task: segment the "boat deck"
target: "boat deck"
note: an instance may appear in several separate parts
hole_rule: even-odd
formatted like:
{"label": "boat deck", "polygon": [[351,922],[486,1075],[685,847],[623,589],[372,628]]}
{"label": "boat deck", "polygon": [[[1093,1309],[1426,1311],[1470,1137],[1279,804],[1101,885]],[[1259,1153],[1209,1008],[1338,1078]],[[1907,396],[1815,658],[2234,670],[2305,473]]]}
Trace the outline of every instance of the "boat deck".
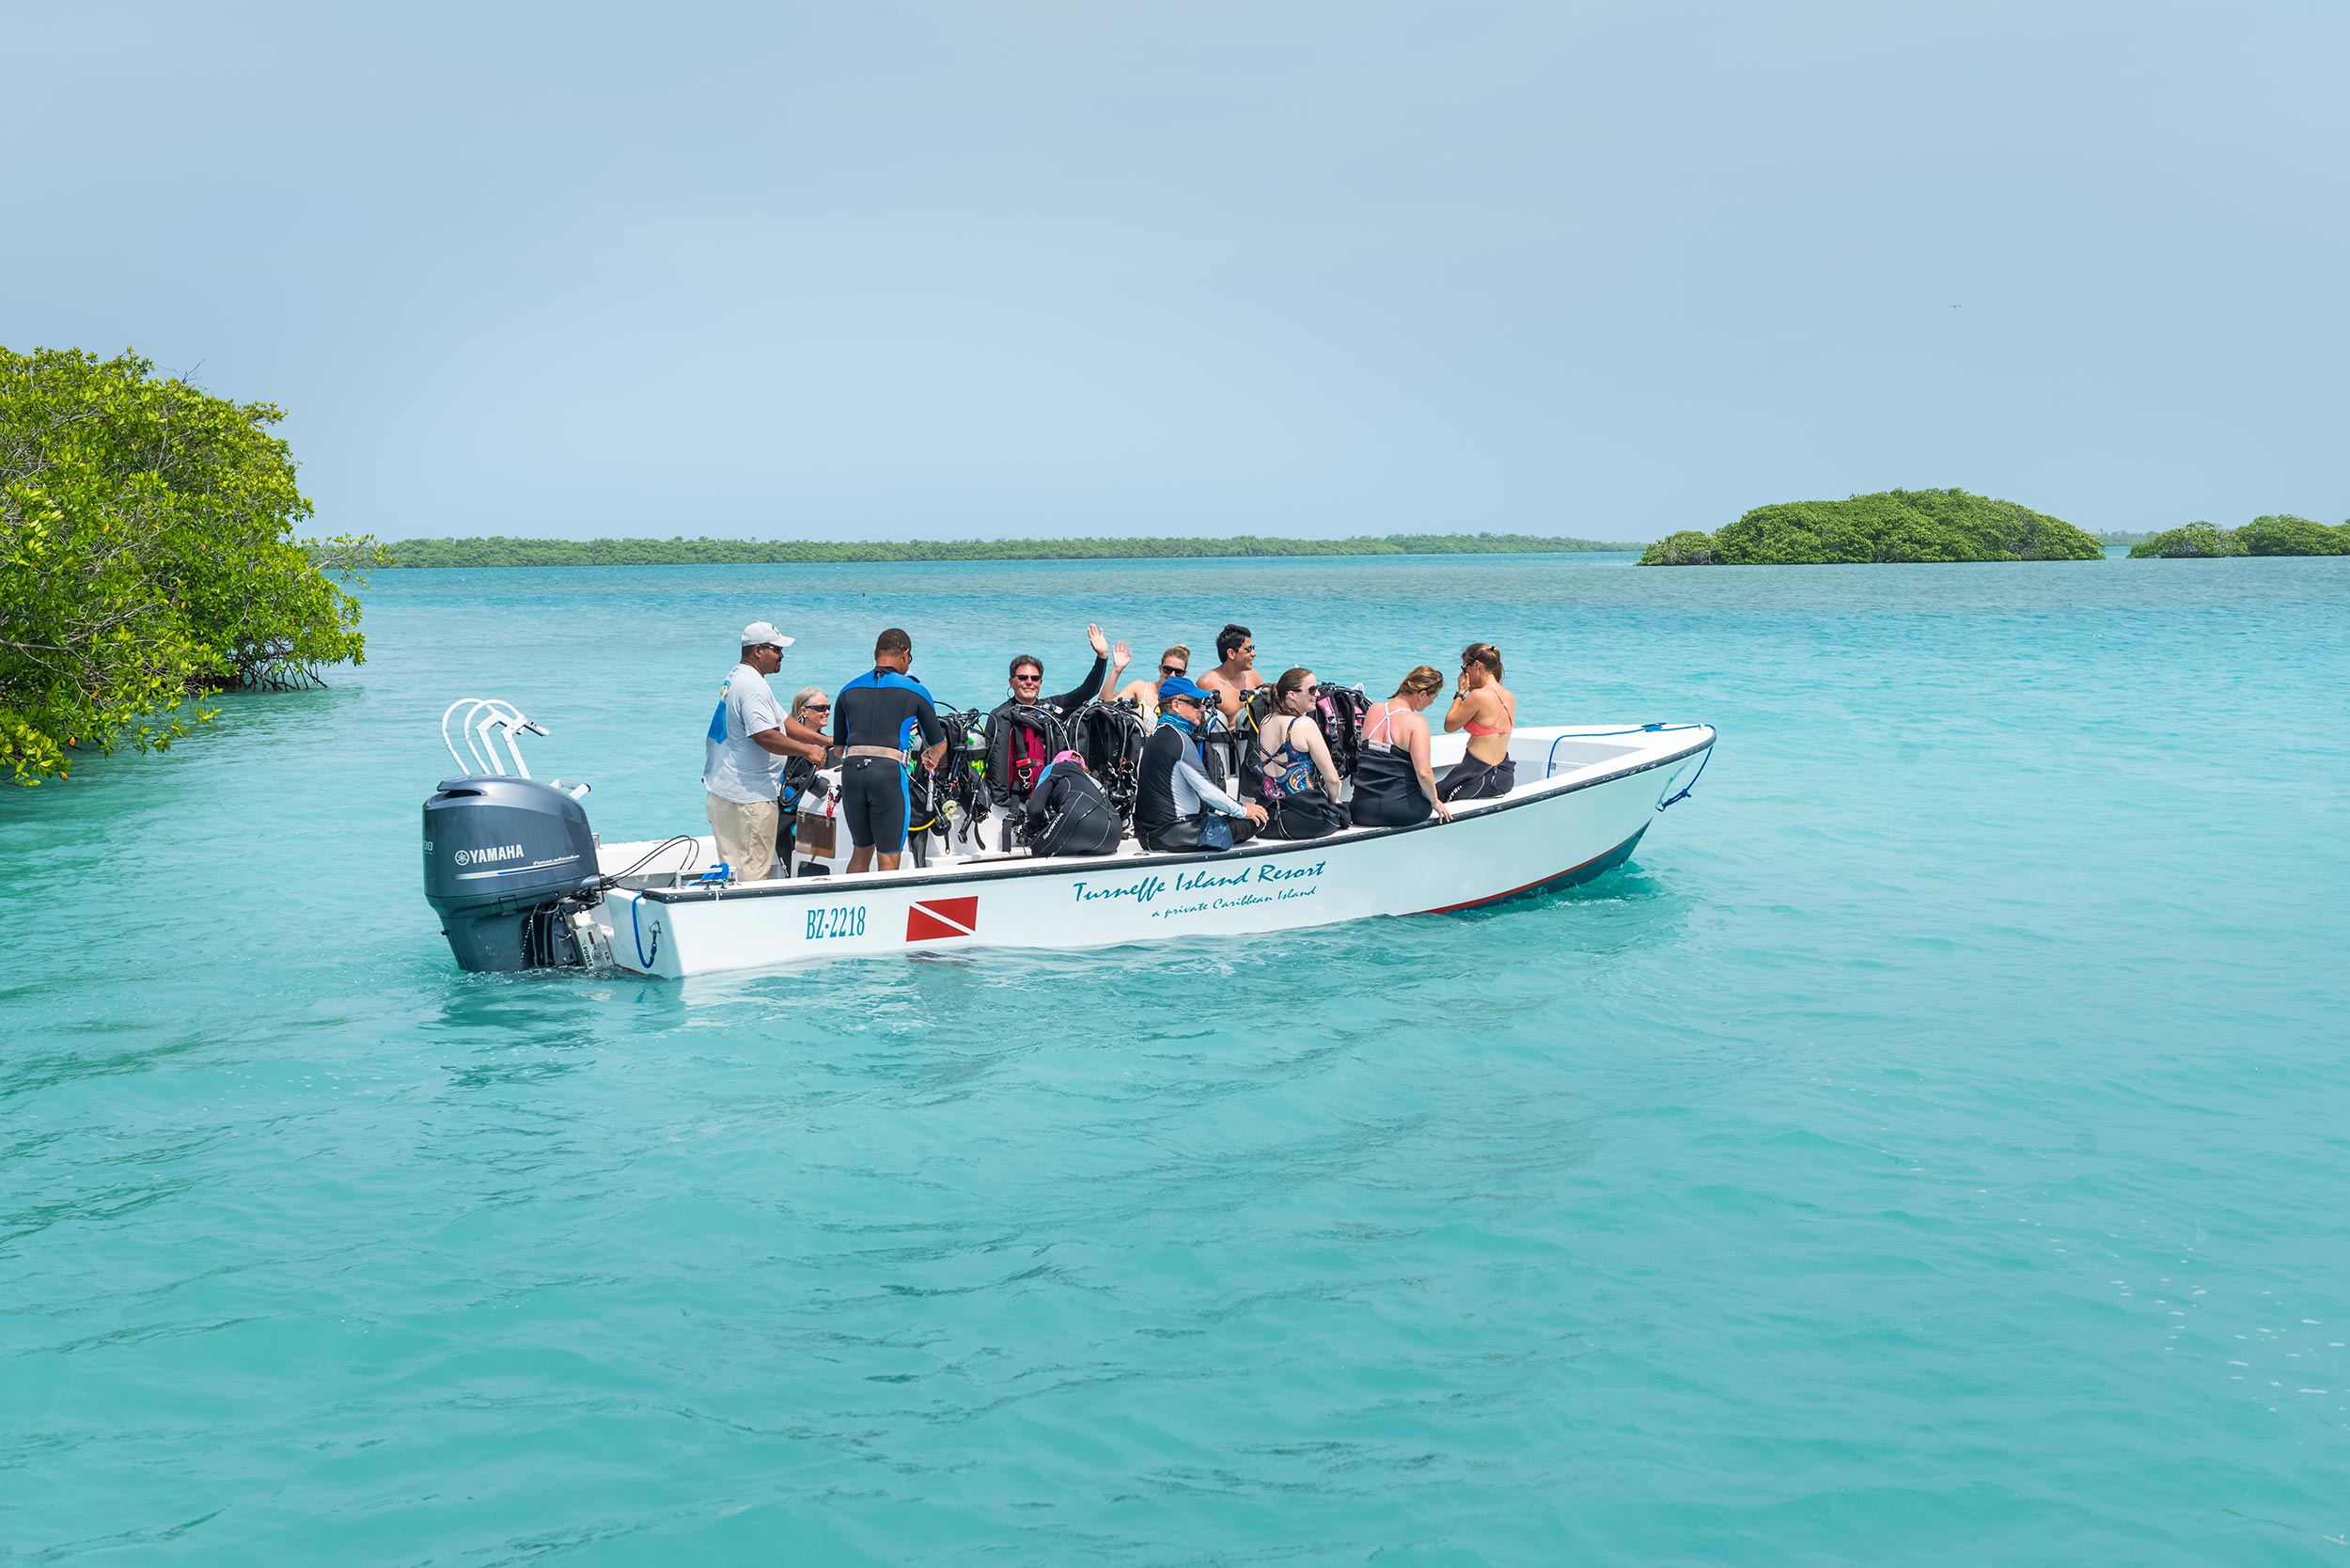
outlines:
{"label": "boat deck", "polygon": [[[1652,767],[1675,752],[1697,757],[1705,747],[1693,740],[1701,731],[1708,745],[1713,732],[1698,725],[1618,725],[1518,728],[1509,747],[1519,779],[1509,794],[1455,806],[1456,820],[1479,816],[1524,801]],[[1033,858],[1026,847],[978,848],[960,831],[942,848],[933,835],[919,864],[910,852],[894,871],[875,870],[851,876],[845,870],[849,847],[845,833],[835,833],[831,854],[793,855],[794,876],[730,881],[729,890],[819,879],[842,887],[912,877],[998,872]],[[706,832],[668,839],[600,845],[600,868],[624,889],[657,894],[699,886],[719,865],[714,839]],[[1256,840],[1226,853],[1240,854],[1299,842],[1333,844],[1441,827],[1434,820],[1404,828],[1354,827],[1312,840]],[[1057,870],[1142,859],[1162,863],[1177,857],[1146,850],[1130,835],[1109,855],[1055,858]],[[1440,783],[1465,753],[1465,734],[1433,735],[1430,761]],[[1000,811],[985,824],[984,839],[993,845],[1004,834],[1009,819]]]}

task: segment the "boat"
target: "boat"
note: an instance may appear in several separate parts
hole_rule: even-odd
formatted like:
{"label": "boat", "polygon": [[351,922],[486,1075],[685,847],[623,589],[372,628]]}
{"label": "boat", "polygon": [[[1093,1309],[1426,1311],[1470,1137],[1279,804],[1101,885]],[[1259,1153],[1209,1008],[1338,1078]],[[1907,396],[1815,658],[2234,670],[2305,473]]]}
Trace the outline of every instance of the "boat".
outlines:
{"label": "boat", "polygon": [[[518,738],[548,731],[506,702],[476,698],[451,705],[442,729],[458,714],[471,771],[445,781],[425,807],[426,888],[462,968],[495,971],[585,965],[668,979],[789,965],[813,960],[981,949],[1080,949],[1202,937],[1259,934],[1372,917],[1447,914],[1588,881],[1625,863],[1662,811],[1687,796],[1710,757],[1716,731],[1701,723],[1518,727],[1509,742],[1520,782],[1506,795],[1455,806],[1452,822],[1352,828],[1311,840],[1250,842],[1224,852],[1146,853],[1129,837],[1110,855],[1034,857],[1000,825],[991,849],[985,831],[927,839],[921,864],[910,854],[896,871],[845,872],[846,835],[829,832],[831,806],[803,813],[791,876],[742,882],[722,866],[708,833],[603,845],[588,829],[584,784],[532,779]],[[1463,758],[1465,735],[1433,736],[1431,760],[1439,777]]]}

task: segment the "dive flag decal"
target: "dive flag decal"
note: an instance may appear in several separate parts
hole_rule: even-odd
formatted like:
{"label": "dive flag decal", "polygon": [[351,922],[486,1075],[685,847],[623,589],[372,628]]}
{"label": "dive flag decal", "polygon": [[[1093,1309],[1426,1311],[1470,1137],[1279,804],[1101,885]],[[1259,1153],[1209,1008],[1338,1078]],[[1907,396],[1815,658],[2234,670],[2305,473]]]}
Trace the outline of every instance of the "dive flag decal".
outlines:
{"label": "dive flag decal", "polygon": [[970,936],[976,933],[979,898],[975,896],[917,902],[909,908],[906,933],[907,942]]}

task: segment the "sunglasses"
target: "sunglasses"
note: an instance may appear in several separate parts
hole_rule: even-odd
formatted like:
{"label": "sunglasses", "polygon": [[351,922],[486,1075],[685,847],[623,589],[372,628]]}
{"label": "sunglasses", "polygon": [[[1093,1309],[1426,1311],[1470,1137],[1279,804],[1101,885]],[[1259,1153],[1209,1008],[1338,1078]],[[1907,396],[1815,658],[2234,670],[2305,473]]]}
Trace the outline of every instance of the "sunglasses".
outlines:
{"label": "sunglasses", "polygon": [[805,705],[803,711],[811,713],[829,712],[831,707],[829,703],[812,702]]}
{"label": "sunglasses", "polygon": [[1041,683],[1042,675],[1033,673],[1014,675],[1012,679],[1015,683]]}
{"label": "sunglasses", "polygon": [[1310,697],[1319,695],[1322,689],[1318,683],[1309,683],[1298,689],[1304,694]]}
{"label": "sunglasses", "polygon": [[1178,665],[1163,664],[1158,667],[1163,676],[1172,677],[1185,675],[1187,666]]}

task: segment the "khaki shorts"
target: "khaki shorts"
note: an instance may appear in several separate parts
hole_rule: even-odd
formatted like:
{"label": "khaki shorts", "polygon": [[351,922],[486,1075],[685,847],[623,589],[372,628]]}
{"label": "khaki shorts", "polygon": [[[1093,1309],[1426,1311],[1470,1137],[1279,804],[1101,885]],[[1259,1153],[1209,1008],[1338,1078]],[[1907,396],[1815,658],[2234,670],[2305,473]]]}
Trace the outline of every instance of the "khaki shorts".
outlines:
{"label": "khaki shorts", "polygon": [[719,857],[731,867],[736,881],[764,881],[774,861],[780,817],[776,801],[744,804],[706,793],[706,813],[716,839]]}

